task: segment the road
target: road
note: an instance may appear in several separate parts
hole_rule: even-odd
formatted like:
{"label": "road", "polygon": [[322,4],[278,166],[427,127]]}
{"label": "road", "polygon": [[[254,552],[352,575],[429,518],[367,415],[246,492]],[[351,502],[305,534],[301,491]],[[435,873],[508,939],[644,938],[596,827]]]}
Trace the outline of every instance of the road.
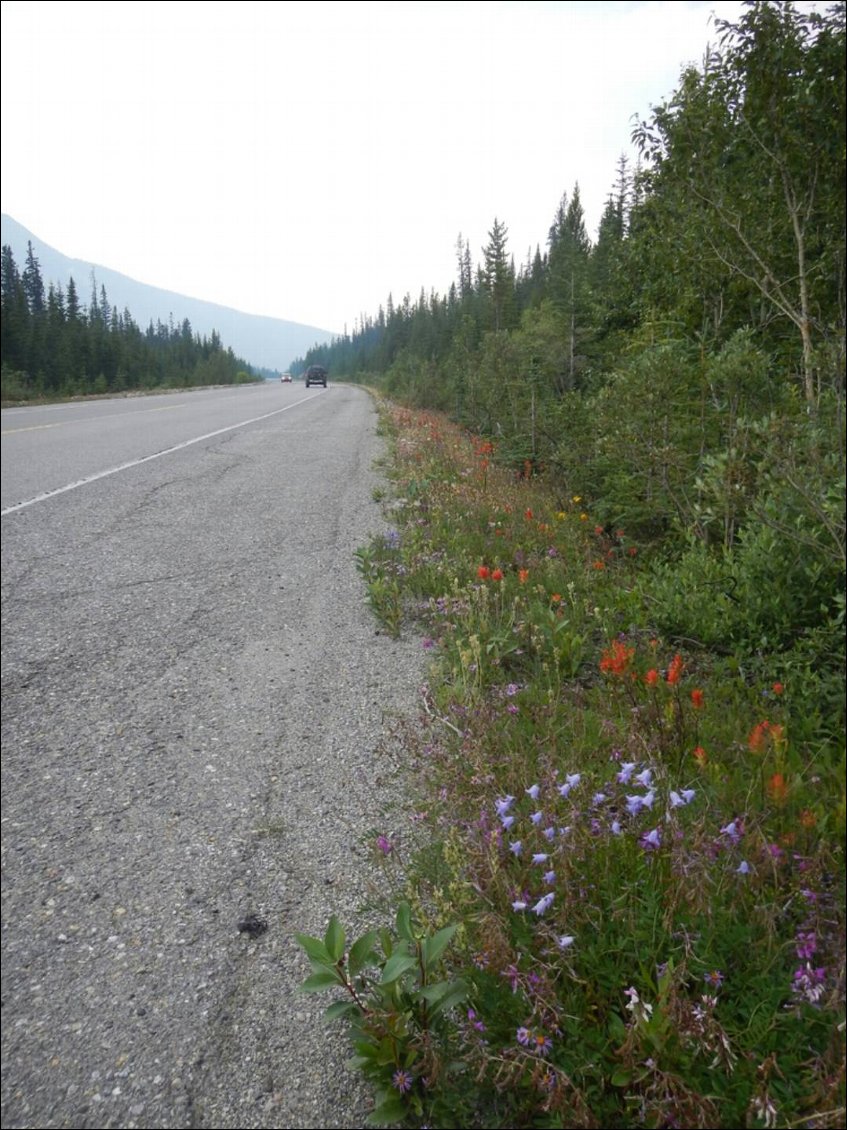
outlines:
{"label": "road", "polygon": [[[354,566],[353,551],[384,526],[374,495],[380,446],[372,402],[366,392],[346,385],[319,389],[271,384],[3,411],[2,480],[3,781],[2,798],[2,1127],[355,1127],[366,1117],[367,1097],[343,1067],[349,1049],[319,1017],[326,1002],[295,992],[307,969],[292,933],[322,931],[331,912],[362,924],[361,903],[379,877],[369,844],[394,816],[384,807],[398,796],[396,752],[386,740],[395,712],[410,708],[420,676],[419,644],[393,641],[377,631]],[[269,929],[256,939],[238,927],[249,914],[265,919]]]}

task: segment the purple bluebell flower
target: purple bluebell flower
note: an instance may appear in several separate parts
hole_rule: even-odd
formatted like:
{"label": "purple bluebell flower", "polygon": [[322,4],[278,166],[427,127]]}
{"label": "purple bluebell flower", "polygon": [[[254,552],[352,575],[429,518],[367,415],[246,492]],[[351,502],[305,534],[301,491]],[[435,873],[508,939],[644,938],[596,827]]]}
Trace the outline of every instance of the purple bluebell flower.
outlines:
{"label": "purple bluebell flower", "polygon": [[617,781],[622,784],[628,784],[636,767],[636,762],[623,762],[621,768],[617,775]]}
{"label": "purple bluebell flower", "polygon": [[648,789],[652,783],[652,770],[648,767],[635,776],[635,781]]}
{"label": "purple bluebell flower", "polygon": [[736,868],[736,873],[743,875],[747,875],[751,872],[751,868],[749,864],[746,860],[742,860],[737,869]]}
{"label": "purple bluebell flower", "polygon": [[628,813],[632,816],[637,816],[645,806],[643,796],[633,794],[626,797],[626,806]]}
{"label": "purple bluebell flower", "polygon": [[616,818],[611,825],[611,830],[614,835],[622,835],[622,828],[620,823]]}
{"label": "purple bluebell flower", "polygon": [[520,856],[523,850],[523,846],[521,841],[512,841],[509,846],[511,852],[516,856]]}
{"label": "purple bluebell flower", "polygon": [[557,944],[560,949],[564,950],[570,948],[574,943],[576,937],[569,935],[562,935],[557,938]]}
{"label": "purple bluebell flower", "polygon": [[495,801],[495,808],[498,815],[502,817],[506,814],[515,800],[514,796],[508,795]]}
{"label": "purple bluebell flower", "polygon": [[536,825],[540,824],[543,818],[543,811],[538,811],[530,815],[530,819],[533,824]]}
{"label": "purple bluebell flower", "polygon": [[532,909],[537,916],[542,916],[547,911],[554,901],[554,893],[550,892],[541,898]]}
{"label": "purple bluebell flower", "polygon": [[543,874],[543,879],[546,884],[551,885],[555,883],[556,879],[555,871],[549,870]]}
{"label": "purple bluebell flower", "polygon": [[556,834],[554,826],[551,826],[544,829],[543,834],[548,841],[552,841]]}
{"label": "purple bluebell flower", "polygon": [[507,815],[500,818],[504,830],[508,830],[512,827],[515,822],[515,817],[511,815]]}
{"label": "purple bluebell flower", "polygon": [[643,847],[647,850],[655,850],[661,846],[661,830],[657,827],[646,833],[642,836],[640,841]]}
{"label": "purple bluebell flower", "polygon": [[525,790],[526,794],[530,796],[532,800],[537,800],[540,793],[540,787],[538,784],[534,784]]}
{"label": "purple bluebell flower", "polygon": [[520,912],[526,910],[528,905],[526,901],[519,899],[512,902],[512,909],[516,912]]}
{"label": "purple bluebell flower", "polygon": [[536,864],[541,864],[546,863],[549,858],[549,854],[545,853],[535,853],[532,857],[532,862]]}
{"label": "purple bluebell flower", "polygon": [[598,792],[593,795],[592,802],[593,806],[598,806],[602,804],[607,798],[606,794],[602,792]]}

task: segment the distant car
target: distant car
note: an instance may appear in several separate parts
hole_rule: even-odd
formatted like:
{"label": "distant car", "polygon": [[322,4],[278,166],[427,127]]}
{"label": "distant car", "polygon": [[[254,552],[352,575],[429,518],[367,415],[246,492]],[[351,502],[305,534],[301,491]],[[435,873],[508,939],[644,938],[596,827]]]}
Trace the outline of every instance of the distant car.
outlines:
{"label": "distant car", "polygon": [[286,372],[281,375],[281,383],[292,383],[292,378],[290,372]]}
{"label": "distant car", "polygon": [[306,371],[305,376],[305,385],[307,388],[314,384],[319,384],[326,388],[328,374],[325,367],[318,365],[310,365]]}

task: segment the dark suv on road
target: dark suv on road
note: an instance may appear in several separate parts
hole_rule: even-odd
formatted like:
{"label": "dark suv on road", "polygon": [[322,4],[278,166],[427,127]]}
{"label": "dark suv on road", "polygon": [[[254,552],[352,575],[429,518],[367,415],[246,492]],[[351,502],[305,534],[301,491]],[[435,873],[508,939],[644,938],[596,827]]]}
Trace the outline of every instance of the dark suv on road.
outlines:
{"label": "dark suv on road", "polygon": [[307,388],[314,384],[319,384],[326,388],[327,386],[327,378],[328,374],[325,367],[318,365],[310,365],[306,371],[305,376],[305,385]]}

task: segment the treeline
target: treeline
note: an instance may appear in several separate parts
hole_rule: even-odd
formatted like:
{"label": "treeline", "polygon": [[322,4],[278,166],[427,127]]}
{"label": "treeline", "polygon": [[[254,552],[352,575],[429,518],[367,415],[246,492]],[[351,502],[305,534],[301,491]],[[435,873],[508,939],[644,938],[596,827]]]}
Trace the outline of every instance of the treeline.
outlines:
{"label": "treeline", "polygon": [[187,318],[178,326],[157,321],[142,331],[126,308],[122,312],[110,304],[104,287],[97,288],[93,272],[90,302],[86,307],[81,303],[73,277],[65,288],[45,285],[30,241],[24,269],[20,271],[9,246],[2,247],[2,323],[0,341],[2,352],[2,397],[4,401],[51,396],[68,396],[145,389],[239,383],[255,379],[247,364],[224,347],[216,330],[207,338],[194,334]]}
{"label": "treeline", "polygon": [[737,24],[717,22],[718,42],[701,66],[687,68],[674,95],[633,129],[640,163],[633,170],[623,157],[594,242],[587,235],[578,187],[562,198],[544,243],[516,266],[507,246],[507,227],[495,219],[478,263],[461,235],[457,247],[457,276],[446,295],[407,296],[304,359],[325,364],[334,375],[378,384],[395,398],[442,410],[490,439],[520,474],[545,470],[566,497],[581,495],[608,530],[625,529],[655,563],[657,618],[680,635],[730,650],[806,647],[806,659],[841,665],[844,609],[845,5],[841,1],[824,14],[801,11],[789,3],[749,3]]}

